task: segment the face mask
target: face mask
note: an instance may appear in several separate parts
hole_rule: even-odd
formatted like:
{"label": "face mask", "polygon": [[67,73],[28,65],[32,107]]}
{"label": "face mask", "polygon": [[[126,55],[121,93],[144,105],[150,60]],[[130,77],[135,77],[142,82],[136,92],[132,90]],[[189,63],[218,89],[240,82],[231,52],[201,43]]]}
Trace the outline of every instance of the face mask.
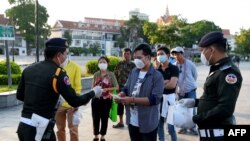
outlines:
{"label": "face mask", "polygon": [[161,55],[157,56],[157,61],[161,63],[163,63],[167,61],[168,59],[166,55]]}
{"label": "face mask", "polygon": [[206,65],[207,67],[209,65],[209,61],[208,61],[203,53],[201,53],[200,57],[202,64]]}
{"label": "face mask", "polygon": [[[204,54],[206,54],[202,52],[200,57],[201,61],[204,65],[209,66],[210,65],[210,61],[212,56],[212,54],[210,55],[209,60],[206,58]],[[213,51],[212,50],[212,52],[213,52]]]}
{"label": "face mask", "polygon": [[99,63],[98,66],[100,69],[101,70],[106,70],[107,68],[107,64],[105,63]]}
{"label": "face mask", "polygon": [[135,59],[134,61],[136,66],[138,69],[142,69],[145,65],[141,59]]}
{"label": "face mask", "polygon": [[67,57],[64,62],[61,64],[60,63],[60,67],[62,67],[62,68],[66,66],[67,65],[69,60],[68,59]]}

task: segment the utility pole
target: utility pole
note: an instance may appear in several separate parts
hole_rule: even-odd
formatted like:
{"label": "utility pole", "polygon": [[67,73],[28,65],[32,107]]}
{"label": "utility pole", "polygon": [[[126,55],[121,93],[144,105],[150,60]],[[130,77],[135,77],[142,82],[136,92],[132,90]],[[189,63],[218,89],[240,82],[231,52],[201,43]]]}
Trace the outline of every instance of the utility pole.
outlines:
{"label": "utility pole", "polygon": [[36,46],[36,62],[39,62],[39,37],[38,22],[38,18],[39,20],[38,13],[38,9],[39,5],[38,0],[36,0],[35,5],[35,36],[36,34],[35,38],[36,36],[35,40],[36,44],[35,42]]}
{"label": "utility pole", "polygon": [[9,40],[5,40],[5,45],[6,59],[7,70],[8,80],[8,87],[11,87],[12,85],[11,70],[10,62],[9,57],[8,41]]}

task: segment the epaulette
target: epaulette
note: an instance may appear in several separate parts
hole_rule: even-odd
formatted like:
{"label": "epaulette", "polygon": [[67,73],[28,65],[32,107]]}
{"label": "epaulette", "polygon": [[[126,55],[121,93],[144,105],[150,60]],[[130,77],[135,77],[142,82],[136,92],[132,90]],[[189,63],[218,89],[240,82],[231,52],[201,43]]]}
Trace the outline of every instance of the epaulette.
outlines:
{"label": "epaulette", "polygon": [[225,64],[221,66],[220,69],[222,71],[232,67],[233,66],[229,64]]}
{"label": "epaulette", "polygon": [[56,69],[55,75],[54,75],[52,83],[53,89],[55,92],[56,93],[58,94],[58,91],[56,86],[57,82],[57,79],[61,71],[63,71],[63,69],[59,67]]}

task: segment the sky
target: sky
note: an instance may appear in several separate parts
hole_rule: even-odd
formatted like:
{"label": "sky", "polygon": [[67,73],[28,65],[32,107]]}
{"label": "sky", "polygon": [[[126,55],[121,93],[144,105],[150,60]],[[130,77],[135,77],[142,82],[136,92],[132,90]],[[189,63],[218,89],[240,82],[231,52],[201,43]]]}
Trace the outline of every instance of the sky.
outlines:
{"label": "sky", "polygon": [[[229,29],[231,34],[234,34],[235,32],[239,32],[241,28],[248,29],[250,28],[250,0],[38,0],[40,4],[47,8],[47,11],[50,16],[48,20],[49,25],[53,26],[57,20],[84,21],[84,17],[86,17],[116,19],[128,20],[129,11],[138,8],[140,12],[149,15],[149,20],[152,22],[156,22],[157,18],[165,14],[166,9],[167,5],[169,10],[170,15],[179,15],[183,18],[187,19],[188,23],[192,23],[201,20],[205,20],[212,21],[223,29]],[[8,0],[0,0],[0,14],[4,14],[5,10],[11,8],[11,5],[9,5]]]}

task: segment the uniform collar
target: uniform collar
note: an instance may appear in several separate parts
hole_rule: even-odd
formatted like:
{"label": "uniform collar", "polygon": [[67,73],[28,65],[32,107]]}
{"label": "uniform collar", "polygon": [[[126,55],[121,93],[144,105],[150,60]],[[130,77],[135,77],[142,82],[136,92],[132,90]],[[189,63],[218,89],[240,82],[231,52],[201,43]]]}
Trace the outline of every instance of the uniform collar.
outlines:
{"label": "uniform collar", "polygon": [[228,65],[228,62],[232,59],[230,57],[227,57],[223,58],[220,60],[216,62],[218,63],[216,63],[210,67],[210,72],[214,72],[213,71],[223,68],[225,65]]}

